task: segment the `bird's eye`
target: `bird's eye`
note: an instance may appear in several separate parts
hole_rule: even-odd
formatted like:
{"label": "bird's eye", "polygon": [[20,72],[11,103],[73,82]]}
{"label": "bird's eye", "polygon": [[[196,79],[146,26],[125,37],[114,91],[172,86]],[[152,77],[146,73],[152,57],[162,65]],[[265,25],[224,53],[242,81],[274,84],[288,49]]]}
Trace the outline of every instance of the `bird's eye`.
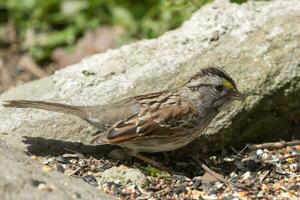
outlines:
{"label": "bird's eye", "polygon": [[222,85],[219,84],[215,86],[216,91],[221,92],[225,89],[224,88]]}

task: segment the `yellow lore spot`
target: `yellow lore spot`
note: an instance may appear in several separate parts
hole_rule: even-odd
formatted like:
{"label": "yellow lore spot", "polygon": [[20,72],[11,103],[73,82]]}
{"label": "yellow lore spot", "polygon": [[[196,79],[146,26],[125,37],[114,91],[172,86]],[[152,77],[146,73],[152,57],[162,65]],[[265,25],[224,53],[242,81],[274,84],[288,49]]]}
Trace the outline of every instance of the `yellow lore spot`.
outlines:
{"label": "yellow lore spot", "polygon": [[228,90],[230,90],[234,88],[234,86],[230,81],[226,80],[223,81],[223,86]]}

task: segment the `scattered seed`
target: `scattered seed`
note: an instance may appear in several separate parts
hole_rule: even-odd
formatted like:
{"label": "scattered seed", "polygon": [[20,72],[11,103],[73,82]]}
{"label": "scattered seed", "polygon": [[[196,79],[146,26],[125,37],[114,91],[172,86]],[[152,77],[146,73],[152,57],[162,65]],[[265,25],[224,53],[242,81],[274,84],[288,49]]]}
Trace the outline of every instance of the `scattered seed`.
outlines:
{"label": "scattered seed", "polygon": [[[98,188],[107,194],[112,195],[119,199],[222,199],[255,199],[259,198],[264,199],[300,199],[300,184],[299,163],[300,145],[298,150],[293,147],[287,147],[282,149],[272,150],[259,149],[255,151],[244,150],[242,156],[236,156],[236,153],[230,155],[228,153],[224,159],[221,154],[212,156],[210,160],[204,160],[207,166],[233,183],[247,185],[246,189],[229,186],[207,175],[203,175],[204,171],[197,165],[193,162],[187,160],[172,162],[171,158],[167,164],[174,169],[177,173],[171,176],[146,176],[147,180],[145,185],[138,185],[130,181],[125,184],[116,181],[108,182],[98,182],[102,172],[116,165],[124,164],[130,168],[132,164],[135,166],[145,166],[137,161],[119,161],[82,157],[76,153],[50,158],[46,158],[43,163],[48,163],[43,166],[43,171],[48,172],[54,169],[62,173],[69,175],[75,175],[91,185]],[[52,191],[51,187],[41,180],[31,180],[31,185],[38,188],[42,191]],[[75,194],[71,197],[77,199],[82,197]]]}

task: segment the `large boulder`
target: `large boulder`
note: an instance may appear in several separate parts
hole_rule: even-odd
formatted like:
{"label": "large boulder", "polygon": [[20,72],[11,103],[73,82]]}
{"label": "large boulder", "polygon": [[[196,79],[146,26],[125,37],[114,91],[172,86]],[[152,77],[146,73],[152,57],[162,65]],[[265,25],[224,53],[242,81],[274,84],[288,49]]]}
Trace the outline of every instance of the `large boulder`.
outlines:
{"label": "large boulder", "polygon": [[[215,150],[228,145],[242,145],[248,142],[256,142],[288,137],[298,132],[300,124],[300,0],[282,0],[262,2],[251,2],[240,5],[231,3],[226,0],[219,0],[202,8],[178,29],[168,32],[157,39],[144,40],[113,50],[87,58],[77,64],[57,72],[52,76],[20,86],[8,91],[0,96],[0,100],[17,99],[23,99],[46,100],[58,102],[63,102],[75,105],[88,105],[105,104],[139,94],[171,88],[180,84],[190,76],[201,68],[212,65],[223,66],[236,81],[240,90],[248,94],[246,101],[233,103],[217,116],[214,121],[195,143],[199,150]],[[64,146],[71,146],[84,151],[99,151],[96,147],[88,146],[87,142],[96,129],[79,118],[50,112],[30,109],[14,109],[0,108],[0,130],[2,142],[0,148],[10,147],[20,154],[26,156],[22,152],[27,149],[30,153],[43,154],[51,154]]]}
{"label": "large boulder", "polygon": [[0,157],[1,161],[0,168],[0,197],[5,200],[26,199],[55,199],[59,200],[72,199],[87,199],[91,200],[96,199],[114,199],[100,192],[100,190],[88,184],[85,184],[82,180],[63,175],[58,172],[48,172],[42,168],[39,162],[26,156],[24,153],[13,147],[8,145],[2,140],[0,140]]}

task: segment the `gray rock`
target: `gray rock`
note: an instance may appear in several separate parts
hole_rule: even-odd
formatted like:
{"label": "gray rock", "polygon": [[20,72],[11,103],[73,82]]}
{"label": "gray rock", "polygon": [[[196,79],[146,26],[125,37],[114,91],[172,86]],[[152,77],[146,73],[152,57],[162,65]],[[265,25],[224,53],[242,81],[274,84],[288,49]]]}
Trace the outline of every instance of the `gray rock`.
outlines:
{"label": "gray rock", "polygon": [[[300,74],[299,47],[299,39],[300,29],[299,18],[300,2],[296,0],[286,1],[282,0],[267,2],[250,2],[242,5],[232,4],[225,0],[220,0],[206,6],[194,14],[192,18],[183,24],[181,28],[167,33],[157,39],[145,40],[97,55],[90,57],[77,64],[60,71],[50,77],[15,88],[1,95],[0,100],[11,99],[36,99],[70,103],[76,105],[87,105],[104,104],[138,94],[161,90],[173,87],[180,84],[200,68],[210,65],[221,65],[233,76],[242,91],[247,92],[249,96],[244,103],[235,103],[219,115],[207,131],[203,132],[202,137],[222,146],[229,143],[237,143],[252,142],[271,137],[282,137],[291,132],[299,125],[299,78]],[[85,122],[75,117],[44,111],[26,109],[8,109],[0,108],[0,133],[7,133],[5,140],[13,145],[20,145],[22,136],[47,138],[63,140],[87,142],[90,134],[97,131]],[[86,71],[93,72],[88,77]]]}
{"label": "gray rock", "polygon": [[[214,121],[194,144],[196,148],[192,148],[193,152],[200,150],[215,150],[224,146],[235,145],[243,145],[247,142],[258,142],[264,140],[273,140],[299,134],[300,118],[300,0],[281,0],[262,2],[250,2],[242,5],[232,4],[225,0],[218,0],[195,13],[193,17],[176,30],[167,33],[157,39],[145,40],[124,46],[118,49],[90,57],[75,65],[66,68],[49,77],[20,86],[8,91],[0,96],[0,101],[10,99],[25,99],[46,100],[69,103],[76,105],[90,105],[103,104],[139,94],[171,88],[180,84],[201,68],[210,65],[222,65],[236,81],[240,89],[249,95],[245,102],[235,102],[217,116]],[[27,161],[24,151],[41,155],[53,154],[53,152],[66,146],[76,147],[78,152],[87,151],[102,154],[104,151],[88,145],[79,144],[78,142],[87,143],[90,137],[96,130],[85,122],[75,117],[43,111],[28,109],[10,109],[0,108],[0,137],[6,143],[0,145],[1,155],[1,193],[6,187],[8,191],[16,190],[19,198],[23,198],[27,195],[41,195],[33,189],[26,185],[28,179],[23,178],[36,176],[46,183],[58,187],[51,192],[62,198],[66,195],[55,191],[62,191],[67,188],[60,184],[59,180],[66,179],[75,184],[84,195],[96,195],[92,190],[82,191],[86,186],[77,181],[58,174],[44,175],[33,169],[35,164]],[[16,197],[6,193],[7,197]],[[7,178],[11,173],[13,178]]]}
{"label": "gray rock", "polygon": [[0,168],[0,195],[1,199],[13,199],[11,200],[20,199],[92,199],[113,199],[107,195],[105,195],[94,187],[85,183],[80,179],[75,178],[63,175],[57,172],[52,172],[46,173],[42,171],[42,165],[26,156],[24,152],[20,152],[12,147],[7,145],[4,140],[0,140],[0,157],[1,161]]}
{"label": "gray rock", "polygon": [[123,165],[119,165],[121,166],[115,167],[115,166],[106,170],[100,174],[99,183],[101,184],[109,182],[119,183],[123,185],[128,184],[126,183],[132,182],[136,184],[141,187],[146,183],[146,179],[147,180],[145,175],[137,169],[129,168]]}

